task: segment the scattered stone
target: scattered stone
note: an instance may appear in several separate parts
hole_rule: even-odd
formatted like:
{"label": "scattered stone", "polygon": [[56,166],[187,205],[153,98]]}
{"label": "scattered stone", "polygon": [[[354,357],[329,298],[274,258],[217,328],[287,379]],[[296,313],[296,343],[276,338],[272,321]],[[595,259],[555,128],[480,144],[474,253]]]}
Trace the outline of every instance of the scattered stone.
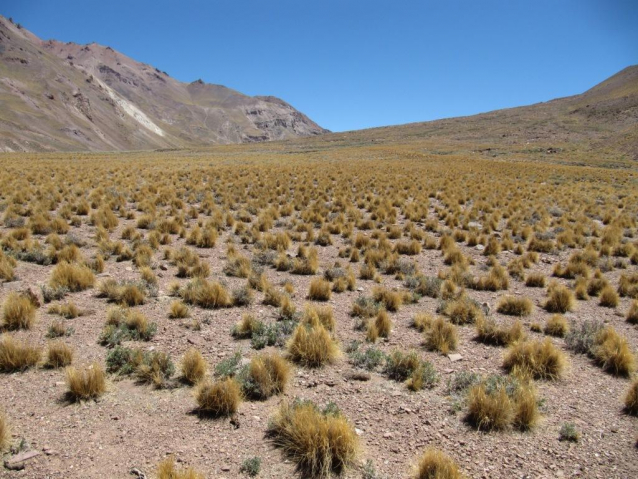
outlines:
{"label": "scattered stone", "polygon": [[457,353],[452,353],[454,354],[448,354],[448,358],[453,362],[461,361],[463,359],[462,355]]}
{"label": "scattered stone", "polygon": [[25,468],[25,463],[31,459],[40,455],[40,451],[25,451],[7,459],[4,464],[6,469],[13,470],[21,470]]}

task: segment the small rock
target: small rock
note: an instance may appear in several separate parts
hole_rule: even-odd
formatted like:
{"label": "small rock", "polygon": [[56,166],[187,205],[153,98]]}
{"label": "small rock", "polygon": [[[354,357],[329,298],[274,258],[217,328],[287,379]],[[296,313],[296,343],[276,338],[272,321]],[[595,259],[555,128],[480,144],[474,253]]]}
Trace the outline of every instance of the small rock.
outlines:
{"label": "small rock", "polygon": [[448,354],[448,358],[453,362],[461,361],[463,359],[462,355],[457,353],[452,353],[454,354]]}
{"label": "small rock", "polygon": [[18,454],[10,458],[5,461],[5,467],[10,470],[20,470],[24,469],[26,462],[31,459],[40,455],[40,451],[27,451]]}

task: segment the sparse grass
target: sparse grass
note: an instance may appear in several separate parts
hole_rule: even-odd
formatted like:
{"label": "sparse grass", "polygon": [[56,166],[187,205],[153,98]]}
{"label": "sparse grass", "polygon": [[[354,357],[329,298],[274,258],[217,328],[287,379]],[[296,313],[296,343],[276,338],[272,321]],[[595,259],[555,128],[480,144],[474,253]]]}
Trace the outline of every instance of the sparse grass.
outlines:
{"label": "sparse grass", "polygon": [[70,366],[66,370],[67,397],[73,401],[78,401],[98,398],[106,392],[106,382],[104,370],[99,363],[95,362],[84,368],[80,369]]}
{"label": "sparse grass", "polygon": [[392,327],[392,322],[387,312],[382,309],[377,315],[374,321],[374,327],[379,337],[388,338],[390,334]]}
{"label": "sparse grass", "polygon": [[18,341],[8,334],[3,334],[0,338],[0,371],[7,373],[21,371],[28,369],[37,365],[40,360],[41,355],[41,351],[38,347]]}
{"label": "sparse grass", "polygon": [[412,323],[413,327],[417,329],[420,332],[425,332],[430,326],[434,322],[435,318],[431,313],[423,312],[418,312],[414,317]]}
{"label": "sparse grass", "polygon": [[431,448],[427,448],[419,458],[411,477],[414,479],[463,479],[464,477],[457,465],[449,456],[437,449]]}
{"label": "sparse grass", "polygon": [[373,297],[374,301],[383,305],[387,311],[395,312],[398,311],[403,301],[403,297],[400,293],[395,291],[391,291],[385,288],[378,287],[373,290]]}
{"label": "sparse grass", "polygon": [[353,427],[340,411],[328,408],[324,411],[319,410],[313,403],[298,401],[291,403],[282,403],[276,415],[271,419],[268,431],[276,446],[280,447],[297,465],[302,472],[310,477],[328,477],[332,473],[340,473],[348,466],[354,463],[357,457],[359,448],[359,441]]}
{"label": "sparse grass", "polygon": [[208,366],[206,361],[198,350],[194,348],[189,348],[185,353],[181,365],[181,374],[183,379],[190,384],[196,384],[204,378],[208,370]]}
{"label": "sparse grass", "polygon": [[205,476],[194,469],[190,467],[184,469],[180,469],[176,466],[174,456],[169,456],[169,457],[160,462],[157,467],[156,474],[157,479],[205,479]]}
{"label": "sparse grass", "polygon": [[515,316],[528,316],[532,313],[533,307],[531,300],[523,297],[505,296],[498,302],[497,311],[503,314]]}
{"label": "sparse grass", "polygon": [[206,379],[200,382],[195,388],[194,395],[198,405],[198,413],[205,415],[210,415],[214,417],[228,416],[236,413],[241,402],[242,398],[241,388],[238,382],[233,378],[228,377],[214,382],[210,379]]}
{"label": "sparse grass", "polygon": [[561,377],[566,367],[566,359],[564,354],[557,348],[552,343],[548,338],[542,341],[532,341],[515,343],[510,348],[505,356],[503,363],[503,367],[509,371],[518,371],[529,374],[536,379],[545,379],[554,380]]}
{"label": "sparse grass", "polygon": [[4,301],[2,311],[2,327],[8,330],[31,329],[35,323],[36,311],[36,307],[27,296],[19,293],[11,292]]}

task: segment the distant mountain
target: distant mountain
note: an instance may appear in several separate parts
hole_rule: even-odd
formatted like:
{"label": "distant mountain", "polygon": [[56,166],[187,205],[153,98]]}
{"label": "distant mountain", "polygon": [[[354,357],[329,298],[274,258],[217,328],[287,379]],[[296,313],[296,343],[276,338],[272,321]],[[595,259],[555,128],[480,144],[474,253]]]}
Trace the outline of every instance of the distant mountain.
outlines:
{"label": "distant mountain", "polygon": [[0,15],[0,151],[107,150],[130,150],[186,147],[273,140],[316,135],[328,132],[283,100],[269,96],[248,96],[223,86],[207,84],[199,80],[186,84],[149,65],[138,62],[110,48],[95,44],[84,45],[43,40]]}

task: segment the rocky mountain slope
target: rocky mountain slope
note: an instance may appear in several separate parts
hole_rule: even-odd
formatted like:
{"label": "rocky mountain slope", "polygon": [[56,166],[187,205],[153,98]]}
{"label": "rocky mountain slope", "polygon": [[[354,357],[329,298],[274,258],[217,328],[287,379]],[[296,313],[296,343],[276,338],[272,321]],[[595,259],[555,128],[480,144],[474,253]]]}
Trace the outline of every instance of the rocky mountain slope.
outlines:
{"label": "rocky mountain slope", "polygon": [[125,150],[186,147],[219,144],[274,140],[321,134],[327,132],[283,100],[268,96],[251,97],[220,85],[206,84],[200,80],[186,84],[149,65],[138,62],[110,48],[96,44],[84,45],[42,40],[18,25],[0,16],[0,151],[95,150]]}

